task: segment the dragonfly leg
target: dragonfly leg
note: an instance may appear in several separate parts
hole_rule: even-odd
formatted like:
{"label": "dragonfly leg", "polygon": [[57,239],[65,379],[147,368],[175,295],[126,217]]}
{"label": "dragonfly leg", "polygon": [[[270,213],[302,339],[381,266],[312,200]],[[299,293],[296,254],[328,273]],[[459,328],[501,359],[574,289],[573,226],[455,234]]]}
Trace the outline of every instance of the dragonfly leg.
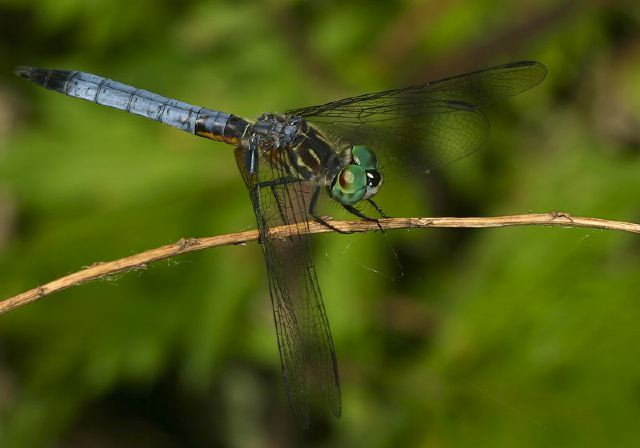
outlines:
{"label": "dragonfly leg", "polygon": [[[350,213],[364,220],[369,221],[375,222],[377,224],[378,228],[382,233],[387,233],[381,225],[379,220],[368,216],[361,211],[354,207],[342,204],[345,209]],[[376,209],[382,216],[384,218],[388,218],[376,204],[369,200]]]}
{"label": "dragonfly leg", "polygon": [[371,199],[367,199],[367,200],[376,210],[380,215],[383,218],[389,218],[389,216],[385,214],[381,208]]}
{"label": "dragonfly leg", "polygon": [[311,198],[308,211],[310,216],[317,222],[322,225],[332,230],[341,234],[350,234],[355,232],[341,230],[334,226],[317,214],[316,209],[317,202],[321,186],[317,186],[314,190]]}
{"label": "dragonfly leg", "polygon": [[281,185],[285,185],[294,182],[300,182],[301,180],[297,178],[291,177],[284,177],[280,178],[267,181],[262,181],[255,184],[259,188],[263,188],[268,187],[272,188]]}
{"label": "dragonfly leg", "polygon": [[342,204],[343,208],[346,210],[350,213],[364,220],[371,221],[379,221],[375,218],[373,218],[368,216],[363,212],[352,206],[348,205]]}

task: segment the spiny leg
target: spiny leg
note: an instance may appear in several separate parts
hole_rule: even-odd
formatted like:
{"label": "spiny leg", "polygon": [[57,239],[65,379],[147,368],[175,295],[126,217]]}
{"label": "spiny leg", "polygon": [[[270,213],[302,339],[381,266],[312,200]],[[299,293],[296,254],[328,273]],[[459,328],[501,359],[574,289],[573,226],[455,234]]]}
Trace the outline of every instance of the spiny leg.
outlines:
{"label": "spiny leg", "polygon": [[[377,204],[371,199],[367,199],[367,200],[376,210],[380,215],[383,218],[389,218]],[[386,233],[384,229],[380,224],[379,220],[376,219],[376,222],[380,231],[383,233]],[[395,255],[395,250],[394,253]]]}
{"label": "spiny leg", "polygon": [[[342,204],[345,209],[350,213],[364,220],[369,221],[374,221],[377,225],[379,230],[383,233],[385,233],[384,229],[381,225],[379,219],[368,216],[360,210],[352,206]],[[381,215],[384,219],[387,217],[377,205],[372,201],[368,199],[368,200]]]}
{"label": "spiny leg", "polygon": [[343,208],[349,212],[350,213],[364,220],[369,221],[378,221],[376,218],[370,217],[360,210],[352,206],[348,205],[342,204]]}
{"label": "spiny leg", "polygon": [[277,186],[284,185],[294,182],[299,182],[302,180],[289,176],[288,176],[266,181],[257,182],[256,185],[259,188],[269,187],[272,188]]}
{"label": "spiny leg", "polygon": [[318,200],[320,190],[321,186],[316,186],[314,190],[310,201],[308,213],[315,221],[324,226],[332,230],[341,234],[350,234],[355,232],[350,231],[346,231],[339,229],[328,222],[318,215],[316,211],[317,200]]}
{"label": "spiny leg", "polygon": [[[342,234],[350,234],[354,232],[339,229],[325,220],[316,213],[316,206],[320,190],[320,186],[316,186],[312,194],[308,211],[309,215],[317,222],[332,230]],[[301,179],[289,176],[267,181],[259,182],[255,184],[256,189],[261,189],[267,187],[271,189],[273,195],[277,198],[277,192],[275,187],[295,182],[301,182]],[[280,203],[276,198],[276,203],[280,209]],[[279,211],[281,215],[285,212],[281,208]]]}
{"label": "spiny leg", "polygon": [[381,208],[371,199],[367,199],[367,202],[373,206],[383,219],[384,218],[390,218],[389,216],[385,214]]}
{"label": "spiny leg", "polygon": [[243,154],[245,159],[239,165],[244,167],[243,173],[246,182],[249,187],[249,191],[255,210],[260,232],[258,241],[261,245],[266,235],[265,231],[267,228],[266,218],[262,210],[261,191],[264,187],[270,188],[281,215],[284,216],[277,194],[276,187],[298,181],[299,179],[289,176],[285,176],[267,181],[259,181],[259,139],[256,135],[249,139],[249,147],[246,153],[239,152],[236,156],[239,161]]}
{"label": "spiny leg", "polygon": [[241,147],[237,147],[235,153],[237,162],[249,191],[250,198],[253,205],[259,230],[258,244],[262,244],[267,225],[265,217],[262,211],[262,207],[260,195],[260,191],[258,178],[259,164],[258,150],[259,146],[259,140],[256,135],[249,138],[247,151],[243,151]]}

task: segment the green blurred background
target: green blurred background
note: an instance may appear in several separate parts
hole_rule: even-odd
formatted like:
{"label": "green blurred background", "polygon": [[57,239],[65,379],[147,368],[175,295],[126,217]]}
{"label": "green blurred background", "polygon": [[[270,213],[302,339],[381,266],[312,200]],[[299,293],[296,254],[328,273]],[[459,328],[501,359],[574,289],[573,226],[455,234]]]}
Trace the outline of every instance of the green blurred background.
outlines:
{"label": "green blurred background", "polygon": [[[326,235],[313,237],[319,276],[335,341],[343,389],[343,417],[339,420],[317,412],[308,432],[298,431],[289,410],[283,388],[261,252],[257,244],[208,250],[151,265],[147,269],[75,287],[0,317],[0,447],[118,447],[407,446],[442,447],[640,446],[640,237],[587,229],[509,228],[484,230],[412,230],[360,236]],[[542,86],[491,108],[492,138],[484,150],[431,176],[386,184],[379,202],[393,216],[484,216],[560,210],[583,216],[640,222],[640,6],[637,1],[413,1],[365,2],[274,0],[259,3],[246,1],[0,0],[0,296],[8,297],[101,260],[111,260],[185,238],[254,229],[254,218],[230,148],[149,121],[48,92],[12,75],[15,65],[32,65],[88,71],[189,102],[248,117],[447,76],[519,59],[541,60],[550,72]]]}

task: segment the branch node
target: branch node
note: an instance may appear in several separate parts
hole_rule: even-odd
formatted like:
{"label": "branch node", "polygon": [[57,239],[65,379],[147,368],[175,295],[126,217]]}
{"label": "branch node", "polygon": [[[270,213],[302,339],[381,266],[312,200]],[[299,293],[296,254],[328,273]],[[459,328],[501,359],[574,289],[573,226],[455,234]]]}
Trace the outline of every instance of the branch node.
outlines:
{"label": "branch node", "polygon": [[552,219],[564,219],[568,220],[572,223],[574,222],[573,217],[569,213],[558,211],[553,211],[549,214],[551,214]]}
{"label": "branch node", "polygon": [[175,243],[177,247],[179,252],[181,252],[185,250],[190,247],[194,246],[198,244],[198,240],[196,238],[190,237],[192,238],[182,238]]}
{"label": "branch node", "polygon": [[430,218],[424,218],[420,220],[420,224],[419,227],[423,227],[422,226],[426,227],[430,227],[434,224],[434,220]]}

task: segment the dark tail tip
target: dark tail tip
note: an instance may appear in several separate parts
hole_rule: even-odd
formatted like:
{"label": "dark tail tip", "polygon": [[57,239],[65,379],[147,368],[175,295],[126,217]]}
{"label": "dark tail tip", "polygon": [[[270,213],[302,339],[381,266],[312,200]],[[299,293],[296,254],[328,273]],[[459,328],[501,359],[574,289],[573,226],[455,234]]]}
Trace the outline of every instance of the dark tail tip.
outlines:
{"label": "dark tail tip", "polygon": [[53,70],[36,67],[22,66],[15,69],[15,74],[45,88],[56,91],[66,93],[65,89],[68,82],[69,78],[74,72],[62,70]]}
{"label": "dark tail tip", "polygon": [[15,69],[14,72],[17,75],[42,86],[45,82],[48,70],[40,68],[27,66],[20,66]]}

